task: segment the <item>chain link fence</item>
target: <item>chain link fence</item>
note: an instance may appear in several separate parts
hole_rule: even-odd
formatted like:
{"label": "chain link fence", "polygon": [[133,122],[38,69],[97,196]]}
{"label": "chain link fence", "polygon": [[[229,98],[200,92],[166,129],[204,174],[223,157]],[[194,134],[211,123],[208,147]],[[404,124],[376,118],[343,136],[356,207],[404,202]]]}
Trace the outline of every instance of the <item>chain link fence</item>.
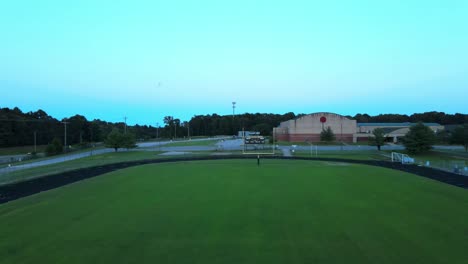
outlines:
{"label": "chain link fence", "polygon": [[427,160],[415,158],[415,164],[422,166],[429,167],[457,174],[463,175],[468,177],[468,162],[464,160]]}

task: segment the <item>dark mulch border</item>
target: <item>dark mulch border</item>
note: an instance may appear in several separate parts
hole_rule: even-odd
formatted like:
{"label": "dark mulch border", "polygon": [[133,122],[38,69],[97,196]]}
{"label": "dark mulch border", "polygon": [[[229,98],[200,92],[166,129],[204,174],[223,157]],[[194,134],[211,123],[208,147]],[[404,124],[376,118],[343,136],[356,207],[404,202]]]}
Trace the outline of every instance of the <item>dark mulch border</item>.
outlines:
{"label": "dark mulch border", "polygon": [[[190,157],[183,157],[167,159],[156,159],[124,162],[80,169],[70,171],[32,179],[26,181],[0,186],[0,204],[34,194],[63,186],[75,182],[113,171],[134,166],[149,164],[188,161],[216,160],[237,159],[256,159],[257,156],[235,155],[229,156]],[[403,171],[449,184],[466,189],[468,188],[468,177],[452,173],[421,166],[413,165],[406,165],[384,161],[358,160],[331,158],[316,158],[294,157],[265,156],[261,159],[305,160],[309,160],[352,163],[383,167]]]}

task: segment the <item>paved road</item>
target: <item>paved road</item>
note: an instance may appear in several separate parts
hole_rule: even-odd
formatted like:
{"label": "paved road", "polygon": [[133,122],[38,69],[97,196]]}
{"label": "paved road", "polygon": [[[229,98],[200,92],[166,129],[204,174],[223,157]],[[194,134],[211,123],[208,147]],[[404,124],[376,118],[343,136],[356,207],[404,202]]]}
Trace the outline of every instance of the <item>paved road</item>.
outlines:
{"label": "paved road", "polygon": [[153,148],[149,150],[154,150],[154,146],[155,147],[161,146],[172,143],[177,142],[190,142],[207,141],[219,139],[220,140],[227,139],[230,137],[212,137],[208,138],[194,139],[189,140],[167,141],[149,142],[145,142],[137,143],[137,146],[140,148]]}
{"label": "paved road", "polygon": [[284,157],[290,157],[292,156],[291,152],[289,148],[281,148],[281,150],[283,154]]}
{"label": "paved road", "polygon": [[201,146],[163,146],[167,144],[172,142],[164,142],[164,144],[158,145],[144,145],[144,150],[152,151],[159,150],[165,152],[179,152],[202,151],[226,151],[241,150],[242,139],[232,139],[225,137],[227,138],[212,138],[206,139],[190,140],[193,141],[197,141],[208,140],[219,139],[219,141],[213,145]]}
{"label": "paved road", "polygon": [[19,165],[14,165],[10,167],[0,168],[0,174],[19,170],[25,169],[42,166],[54,164],[63,162],[82,158],[94,155],[97,155],[106,153],[114,151],[115,150],[107,148],[105,149],[100,149],[91,151],[65,155],[58,157],[36,161]]}
{"label": "paved road", "polygon": [[227,151],[242,150],[243,139],[228,139],[227,140],[223,140],[217,143],[218,150],[223,151]]}
{"label": "paved road", "polygon": [[[82,158],[94,155],[97,155],[112,152],[115,150],[110,148],[106,148],[104,149],[100,149],[77,153],[72,153],[42,160],[38,161],[31,162],[19,165],[15,165],[3,168],[0,168],[0,174],[8,173],[19,170],[49,165],[63,162]],[[162,147],[167,144],[172,143],[172,141],[163,141],[159,142],[149,142],[137,143],[137,149],[131,151],[145,150],[152,151],[159,147],[161,151],[197,151],[210,150],[214,150],[217,148],[214,146],[192,146],[170,147]],[[205,139],[194,139],[190,141],[198,141],[213,140],[213,138],[207,138]],[[121,149],[118,151],[128,151],[125,149]],[[221,140],[226,138],[220,138]]]}

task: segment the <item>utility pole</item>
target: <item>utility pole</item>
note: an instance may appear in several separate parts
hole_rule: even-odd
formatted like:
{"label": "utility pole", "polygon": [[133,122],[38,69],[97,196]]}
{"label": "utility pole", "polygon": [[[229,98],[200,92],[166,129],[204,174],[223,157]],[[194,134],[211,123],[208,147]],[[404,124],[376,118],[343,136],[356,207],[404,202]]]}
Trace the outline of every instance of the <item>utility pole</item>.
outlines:
{"label": "utility pole", "polygon": [[157,144],[157,148],[158,146],[160,152],[161,145],[160,147],[159,135],[159,122],[157,122],[156,125],[157,132],[156,139],[158,142],[156,142]]}
{"label": "utility pole", "polygon": [[236,106],[236,102],[233,101],[232,104],[233,111],[232,118],[232,123],[233,133],[235,136],[236,132],[236,129],[234,124],[235,110]]}
{"label": "utility pole", "polygon": [[159,139],[159,123],[157,122],[156,124],[157,128],[156,126],[157,130],[157,139]]}
{"label": "utility pole", "polygon": [[190,125],[188,121],[187,123],[187,127],[188,139],[190,139]]}
{"label": "utility pole", "polygon": [[70,122],[63,121],[62,122],[64,125],[64,141],[65,151],[66,153],[68,148],[67,145],[67,124]]}

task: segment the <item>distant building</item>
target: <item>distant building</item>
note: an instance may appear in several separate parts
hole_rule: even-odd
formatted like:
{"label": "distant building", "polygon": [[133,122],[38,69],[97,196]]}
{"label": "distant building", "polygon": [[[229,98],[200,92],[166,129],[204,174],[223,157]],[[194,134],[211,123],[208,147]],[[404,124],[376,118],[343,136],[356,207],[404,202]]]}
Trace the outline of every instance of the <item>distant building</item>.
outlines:
{"label": "distant building", "polygon": [[[274,128],[274,134],[277,140],[281,141],[298,142],[316,142],[320,141],[320,134],[324,128],[330,127],[336,136],[336,141],[347,142],[354,142],[367,141],[372,135],[373,130],[377,128],[382,128],[388,141],[396,143],[398,139],[404,136],[415,123],[358,123],[354,120],[348,118],[334,113],[319,112],[303,116],[299,118],[282,122],[278,127]],[[438,123],[423,123],[435,132],[445,129]]]}
{"label": "distant building", "polygon": [[255,136],[259,136],[260,134],[260,132],[256,131],[238,131],[238,137],[242,137]]}
{"label": "distant building", "polygon": [[[408,132],[410,127],[417,123],[413,123],[405,122],[403,123],[357,123],[358,130],[355,136],[356,138],[355,142],[364,141],[368,141],[369,137],[376,128],[381,128],[386,136],[387,140],[394,143],[398,142],[398,139],[404,137]],[[441,131],[445,127],[437,123],[422,123],[426,126],[430,127],[435,133]]]}

